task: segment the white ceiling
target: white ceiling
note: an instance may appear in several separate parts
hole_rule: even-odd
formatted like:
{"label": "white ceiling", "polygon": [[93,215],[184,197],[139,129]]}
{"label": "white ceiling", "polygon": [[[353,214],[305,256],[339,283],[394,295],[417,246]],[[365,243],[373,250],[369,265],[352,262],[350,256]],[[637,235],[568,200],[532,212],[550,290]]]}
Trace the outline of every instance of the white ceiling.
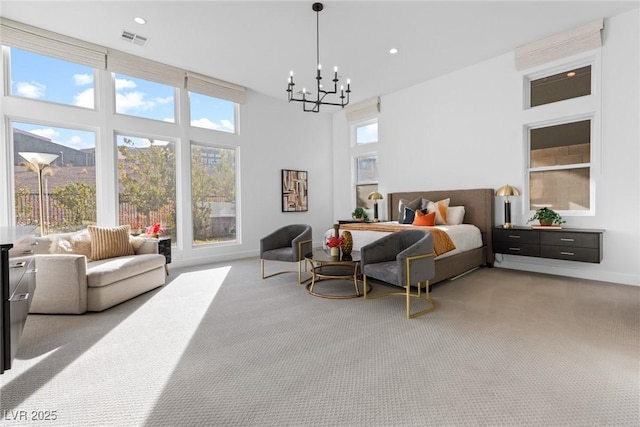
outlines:
{"label": "white ceiling", "polygon": [[[297,89],[313,87],[316,67],[316,15],[311,6],[313,1],[94,1],[19,1],[1,0],[0,14],[5,17],[109,47],[239,84],[261,93],[284,100],[289,70],[295,70]],[[517,46],[600,18],[612,16],[638,7],[639,1],[343,1],[328,0],[320,14],[320,60],[325,70],[332,73],[334,64],[339,66],[339,74],[352,80],[352,103],[398,90],[513,50]],[[120,40],[124,29],[150,38],[149,43],[143,48]],[[133,22],[134,16],[143,16],[148,22],[145,26]],[[396,46],[401,52],[392,56],[387,51]]]}

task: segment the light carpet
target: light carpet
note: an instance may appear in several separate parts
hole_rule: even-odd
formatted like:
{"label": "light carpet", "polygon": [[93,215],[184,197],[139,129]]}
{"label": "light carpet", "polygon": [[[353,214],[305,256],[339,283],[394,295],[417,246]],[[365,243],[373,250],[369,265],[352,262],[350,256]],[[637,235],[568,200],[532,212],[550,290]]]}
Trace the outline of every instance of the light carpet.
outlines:
{"label": "light carpet", "polygon": [[[310,296],[292,273],[261,281],[259,260],[255,258],[173,271],[168,285],[106,311],[81,315],[29,315],[14,367],[2,376],[1,402],[2,425],[115,426],[478,426],[640,426],[640,288],[635,287],[499,269],[481,269],[460,279],[432,286],[432,296],[439,306],[437,310],[417,319],[405,319],[403,298],[331,300]],[[353,287],[346,282],[326,282],[323,293]],[[33,420],[47,412],[55,411],[56,421]],[[27,420],[14,419],[26,414]]]}

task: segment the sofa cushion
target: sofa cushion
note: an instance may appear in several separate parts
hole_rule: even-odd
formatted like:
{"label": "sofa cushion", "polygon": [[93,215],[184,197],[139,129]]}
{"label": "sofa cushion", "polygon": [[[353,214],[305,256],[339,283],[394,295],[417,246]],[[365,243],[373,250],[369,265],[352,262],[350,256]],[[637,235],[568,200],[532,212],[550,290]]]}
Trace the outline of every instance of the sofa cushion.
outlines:
{"label": "sofa cushion", "polygon": [[134,254],[133,248],[129,241],[130,237],[130,226],[126,225],[117,227],[101,227],[89,225],[88,228],[91,239],[91,259],[95,261],[115,257],[125,256]]}
{"label": "sofa cushion", "polygon": [[86,229],[81,231],[73,233],[68,233],[54,234],[50,235],[51,243],[49,249],[49,253],[54,254],[76,254],[83,255],[89,259],[91,255],[91,240],[89,232]]}
{"label": "sofa cushion", "polygon": [[87,287],[102,287],[130,277],[150,271],[157,268],[163,268],[165,264],[166,260],[164,256],[159,254],[142,254],[112,258],[89,262],[87,265]]}

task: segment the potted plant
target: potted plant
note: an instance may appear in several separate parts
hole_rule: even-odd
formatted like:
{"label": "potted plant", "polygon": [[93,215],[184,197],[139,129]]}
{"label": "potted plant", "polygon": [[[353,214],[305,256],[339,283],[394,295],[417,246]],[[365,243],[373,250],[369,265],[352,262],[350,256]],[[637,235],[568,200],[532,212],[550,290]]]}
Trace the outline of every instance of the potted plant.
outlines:
{"label": "potted plant", "polygon": [[554,211],[546,207],[538,209],[535,213],[527,222],[535,220],[539,220],[541,226],[549,226],[555,224],[559,225],[566,222],[562,218],[561,216]]}
{"label": "potted plant", "polygon": [[354,220],[361,221],[368,221],[368,215],[365,210],[361,207],[357,207],[352,213],[352,217]]}

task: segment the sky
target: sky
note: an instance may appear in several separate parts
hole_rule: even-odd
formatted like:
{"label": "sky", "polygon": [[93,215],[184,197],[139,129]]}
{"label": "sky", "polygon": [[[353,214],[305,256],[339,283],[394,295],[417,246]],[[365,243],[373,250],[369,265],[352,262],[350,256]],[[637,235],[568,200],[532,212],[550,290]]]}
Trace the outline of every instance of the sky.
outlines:
{"label": "sky", "polygon": [[[95,71],[90,67],[18,49],[11,48],[11,95],[90,109],[95,107]],[[170,86],[133,77],[114,73],[115,99],[116,113],[175,123],[176,119],[176,90]],[[191,125],[231,133],[235,132],[234,123],[235,105],[231,102],[191,92],[190,97]],[[57,143],[77,149],[95,148],[96,134],[90,131],[48,126],[35,123],[23,123],[13,122],[14,127],[48,138]],[[132,138],[137,144],[148,145],[147,139]]]}

